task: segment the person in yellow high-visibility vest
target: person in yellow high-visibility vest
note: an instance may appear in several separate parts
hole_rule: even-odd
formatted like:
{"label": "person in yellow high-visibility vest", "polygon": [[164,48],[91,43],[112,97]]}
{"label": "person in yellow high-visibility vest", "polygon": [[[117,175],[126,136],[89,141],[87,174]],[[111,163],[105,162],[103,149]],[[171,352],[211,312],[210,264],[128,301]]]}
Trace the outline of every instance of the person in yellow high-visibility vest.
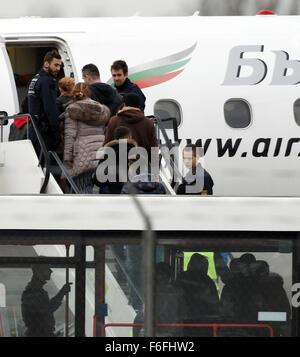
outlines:
{"label": "person in yellow high-visibility vest", "polygon": [[220,285],[219,287],[218,280],[218,276],[216,270],[214,259],[214,252],[184,252],[184,263],[183,270],[186,271],[187,269],[188,264],[192,255],[195,253],[197,253],[203,255],[207,257],[209,263],[208,270],[208,274],[207,274],[215,283],[217,289],[219,294]]}

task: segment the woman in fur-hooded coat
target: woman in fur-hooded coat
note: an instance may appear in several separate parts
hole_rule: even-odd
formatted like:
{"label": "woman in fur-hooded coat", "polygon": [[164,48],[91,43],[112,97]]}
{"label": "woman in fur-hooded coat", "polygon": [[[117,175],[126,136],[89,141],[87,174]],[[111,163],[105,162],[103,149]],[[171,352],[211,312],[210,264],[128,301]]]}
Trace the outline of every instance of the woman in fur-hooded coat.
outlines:
{"label": "woman in fur-hooded coat", "polygon": [[83,83],[77,83],[73,91],[73,101],[67,107],[65,111],[64,150],[64,161],[68,168],[69,173],[73,178],[81,193],[93,193],[93,183],[92,176],[93,172],[97,166],[98,161],[96,158],[97,151],[103,146],[104,140],[104,128],[110,116],[110,111],[107,107],[89,98],[88,86]]}

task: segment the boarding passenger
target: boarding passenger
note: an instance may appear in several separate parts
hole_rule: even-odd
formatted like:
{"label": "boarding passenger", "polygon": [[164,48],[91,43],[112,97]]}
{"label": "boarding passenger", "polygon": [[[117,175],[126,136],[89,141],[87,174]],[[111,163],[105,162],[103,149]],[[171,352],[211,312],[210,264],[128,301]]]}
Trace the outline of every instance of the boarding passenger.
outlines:
{"label": "boarding passenger", "polygon": [[[155,320],[156,324],[182,324],[182,310],[183,292],[180,287],[172,282],[171,275],[171,267],[165,262],[160,262],[156,264],[155,271]],[[156,326],[156,337],[178,337],[182,336],[182,326]],[[141,327],[135,327],[133,330],[133,337],[141,337],[144,329]],[[141,310],[135,318],[134,323],[143,323],[143,313]]]}
{"label": "boarding passenger", "polygon": [[237,321],[234,322],[246,322],[253,321],[256,317],[256,310],[252,313],[253,306],[255,306],[258,302],[253,302],[251,298],[252,294],[252,290],[253,284],[249,274],[249,270],[247,264],[238,258],[233,258],[230,262],[229,266],[230,272],[230,278],[225,285],[222,290],[221,300],[222,312],[225,317],[229,318],[233,318]]}
{"label": "boarding passenger", "polygon": [[117,92],[117,91],[107,84],[102,82],[100,78],[100,73],[96,65],[92,64],[86,64],[82,69],[82,78],[84,82],[88,85],[91,99],[96,101],[107,106],[110,110],[110,117],[116,114],[118,110],[121,106],[123,102],[122,98]]}
{"label": "boarding passenger", "polygon": [[[264,311],[264,300],[262,290],[256,275],[252,274],[249,268],[249,261],[250,255],[244,259],[236,258],[232,259],[229,265],[231,276],[229,281],[223,288],[221,298],[221,309],[223,317],[230,321],[231,323],[250,324],[254,324],[258,322],[258,311]],[[240,336],[265,336],[266,330],[262,329],[254,329],[250,327],[241,327],[233,330],[227,329],[226,333],[229,333]]]}
{"label": "boarding passenger", "polygon": [[[286,322],[281,325],[287,327],[289,324],[291,314],[291,310],[287,294],[283,287],[283,278],[279,274],[270,272],[269,266],[267,262],[262,260],[257,260],[254,262],[250,263],[249,269],[251,275],[255,280],[259,286],[263,301],[263,306],[261,311],[269,311],[274,313],[278,312],[286,314]],[[280,336],[281,332],[281,328],[275,323],[269,322],[273,327],[276,336]]]}
{"label": "boarding passenger", "polygon": [[213,187],[214,183],[209,173],[204,169],[199,161],[200,157],[199,148],[197,148],[195,144],[188,144],[183,150],[183,160],[184,164],[189,170],[185,177],[183,179],[181,184],[177,187],[176,192],[179,195],[187,194],[194,195],[213,195]]}
{"label": "boarding passenger", "polygon": [[121,127],[116,128],[116,130],[114,132],[114,139],[117,140],[123,139],[130,140],[132,139],[132,134],[130,129],[129,128],[120,126]]}
{"label": "boarding passenger", "polygon": [[[101,156],[96,170],[95,181],[95,185],[99,187],[99,194],[120,194],[123,186],[128,180],[128,154],[132,148],[137,147],[136,141],[132,139],[130,128],[120,126],[115,129],[114,134],[114,140],[108,142],[97,155]],[[110,150],[113,150],[114,156],[111,161],[108,161],[108,155],[113,152]],[[120,162],[120,158],[123,158],[123,162]],[[103,168],[100,166],[103,165]]]}
{"label": "boarding passenger", "polygon": [[75,84],[75,82],[73,78],[69,77],[64,77],[58,81],[58,87],[60,92],[60,96],[56,99],[56,101],[58,108],[59,114],[62,114],[65,110],[67,105],[72,99],[72,92],[74,88]]}
{"label": "boarding passenger", "polygon": [[[187,270],[182,272],[178,275],[177,282],[178,286],[184,291],[183,310],[183,318],[185,323],[208,323],[219,317],[219,296],[215,285],[212,279],[207,275],[208,269],[208,261],[206,257],[198,253],[194,253],[189,262]],[[208,328],[196,327],[197,328],[184,327],[184,336],[212,336],[212,329]]]}
{"label": "boarding passenger", "polygon": [[[258,288],[262,297],[262,302],[263,306],[261,311],[265,311],[282,312],[286,313],[287,322],[289,322],[291,311],[290,306],[286,292],[283,287],[284,283],[282,276],[277,273],[270,271],[269,265],[266,261],[260,260],[256,260],[255,255],[248,253],[244,253],[239,259],[247,265],[247,269],[244,269],[244,276],[246,273],[248,277],[250,277],[255,284],[258,284]],[[278,328],[277,331],[278,334]]]}
{"label": "boarding passenger", "polygon": [[59,124],[61,141],[59,146],[56,150],[56,151],[62,161],[63,159],[62,155],[63,157],[64,137],[64,118],[63,114],[67,106],[72,100],[72,92],[74,88],[75,84],[75,82],[73,78],[69,77],[62,77],[58,82],[58,86],[60,94],[60,96],[56,99],[56,103],[58,108],[59,116]]}
{"label": "boarding passenger", "polygon": [[63,115],[65,119],[64,146],[64,161],[68,168],[69,173],[74,180],[81,193],[93,193],[93,173],[97,165],[96,152],[103,146],[104,138],[104,128],[106,123],[109,119],[110,111],[107,107],[89,98],[89,93],[87,85],[83,83],[77,83],[74,88],[72,97],[74,101],[68,105]]}
{"label": "boarding passenger", "polygon": [[[239,323],[258,323],[258,313],[268,311],[286,313],[286,322],[280,325],[267,322],[273,327],[275,336],[280,336],[283,327],[288,327],[290,316],[290,307],[287,295],[283,287],[283,279],[278,273],[270,273],[268,264],[265,261],[257,260],[253,254],[247,253],[238,258],[233,259],[230,263],[231,277],[229,281],[224,287],[222,292],[221,301],[222,311],[225,317],[234,317],[232,322]],[[241,328],[235,329],[234,333],[240,336],[269,336],[269,331],[261,328]]]}
{"label": "boarding passenger", "polygon": [[33,275],[31,280],[26,287],[22,294],[21,303],[22,317],[27,329],[25,333],[25,337],[54,337],[59,335],[55,331],[55,323],[54,312],[58,309],[62,302],[64,296],[70,292],[70,283],[66,283],[54,297],[50,299],[47,292],[42,288],[50,279],[52,271],[49,265],[43,264],[36,264],[32,266]]}
{"label": "boarding passenger", "polygon": [[[182,314],[183,310],[181,305],[184,297],[182,289],[177,285],[172,282],[171,277],[171,269],[169,265],[165,262],[160,262],[156,264],[155,272],[156,284],[156,296],[155,294],[156,302],[155,306],[156,308],[156,324],[179,324],[183,323],[183,318]],[[182,327],[173,327],[168,326],[164,327],[157,327],[156,332],[156,337],[177,337],[182,336]]]}
{"label": "boarding passenger", "polygon": [[[28,105],[29,113],[36,118],[38,128],[45,142],[46,148],[49,150],[55,150],[58,146],[60,142],[59,125],[59,115],[56,103],[56,99],[58,94],[56,79],[61,68],[62,64],[61,57],[57,51],[54,50],[46,53],[43,63],[43,67],[37,75],[32,80],[29,86],[28,95]],[[35,131],[31,122],[29,125],[29,137],[38,156],[40,152],[40,146]]]}
{"label": "boarding passenger", "polygon": [[251,263],[256,261],[256,260],[255,256],[251,253],[245,253],[243,254],[239,257],[240,261],[246,264],[247,264],[248,268]]}
{"label": "boarding passenger", "polygon": [[146,98],[144,94],[141,90],[136,84],[132,83],[128,77],[128,67],[126,62],[122,60],[118,60],[113,63],[111,67],[111,71],[114,83],[117,90],[120,95],[125,96],[129,93],[135,93],[139,96],[140,100],[140,104],[139,105],[140,109],[144,112]]}
{"label": "boarding passenger", "polygon": [[154,148],[154,155],[157,155],[156,151],[157,151],[158,144],[154,125],[152,121],[146,117],[144,115],[140,108],[140,99],[138,95],[134,93],[128,93],[124,98],[124,106],[117,114],[117,115],[111,118],[108,124],[105,136],[105,144],[112,140],[114,135],[114,130],[119,126],[123,126],[128,127],[131,131],[133,139],[137,142],[139,147],[142,147],[146,149],[149,162],[151,158],[151,148]]}
{"label": "boarding passenger", "polygon": [[207,274],[214,282],[218,291],[220,290],[220,285],[218,281],[219,279],[220,268],[218,271],[217,268],[219,268],[219,264],[216,264],[216,257],[217,253],[213,252],[205,252],[199,251],[195,252],[191,251],[184,251],[183,254],[183,271],[186,271],[191,257],[196,253],[200,254],[205,256],[208,261],[208,270]]}

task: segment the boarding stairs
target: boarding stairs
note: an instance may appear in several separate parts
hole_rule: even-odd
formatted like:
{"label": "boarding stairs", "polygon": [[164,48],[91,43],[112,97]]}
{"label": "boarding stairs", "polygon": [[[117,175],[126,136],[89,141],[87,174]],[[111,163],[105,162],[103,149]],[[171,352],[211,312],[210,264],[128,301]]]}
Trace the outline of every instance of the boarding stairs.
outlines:
{"label": "boarding stairs", "polygon": [[[30,140],[9,141],[3,142],[3,135],[1,135],[0,150],[0,195],[38,195],[42,193],[49,195],[60,195],[64,194],[51,172],[57,173],[58,166],[63,170],[63,165],[55,153],[46,153],[42,140],[38,132],[38,137],[41,144],[43,155],[47,157],[42,157],[38,158]],[[119,322],[124,323],[132,322],[137,314],[128,301],[126,294],[127,285],[126,278],[122,278],[121,287],[117,280],[116,270],[118,269],[114,252],[108,248],[107,251],[109,258],[105,267],[106,297],[105,297],[108,308],[108,315],[105,320],[105,323]],[[94,273],[92,269],[87,269],[86,286],[86,337],[93,336],[93,322],[95,306],[94,301]],[[41,256],[66,257],[66,251],[64,246],[56,245],[36,245],[32,247],[32,256]],[[107,330],[107,336],[130,336],[130,329],[112,327]],[[65,283],[65,273],[54,273],[51,279],[58,289]],[[74,289],[71,289],[69,300],[69,305],[70,313],[74,315],[75,309],[75,296]],[[70,193],[76,193],[76,186],[73,181],[68,175],[66,170],[63,171],[70,184]],[[70,269],[69,281],[75,281],[75,274],[74,270]],[[22,247],[14,246],[11,253],[14,257]],[[93,260],[93,252],[87,249],[87,260]],[[58,329],[62,330],[63,321],[57,321]],[[69,336],[74,333],[74,329],[70,325]],[[17,116],[4,118],[7,119],[13,119]],[[1,130],[3,130],[1,123],[1,118],[0,123]],[[56,165],[53,165],[53,161],[56,161]],[[5,333],[8,333],[6,328]]]}

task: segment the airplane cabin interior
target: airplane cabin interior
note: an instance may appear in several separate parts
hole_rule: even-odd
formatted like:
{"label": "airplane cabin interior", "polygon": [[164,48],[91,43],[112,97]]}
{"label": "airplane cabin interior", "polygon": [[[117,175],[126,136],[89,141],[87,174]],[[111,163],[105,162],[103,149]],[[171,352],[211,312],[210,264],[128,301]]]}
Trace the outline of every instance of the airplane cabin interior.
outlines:
{"label": "airplane cabin interior", "polygon": [[[32,78],[38,73],[43,64],[43,58],[47,52],[55,49],[58,50],[58,48],[49,45],[37,46],[12,45],[8,45],[7,50],[11,64],[15,79],[19,102],[20,110],[21,112],[21,104],[27,95],[28,87]],[[59,74],[58,79],[64,77],[64,71],[63,66]]]}

